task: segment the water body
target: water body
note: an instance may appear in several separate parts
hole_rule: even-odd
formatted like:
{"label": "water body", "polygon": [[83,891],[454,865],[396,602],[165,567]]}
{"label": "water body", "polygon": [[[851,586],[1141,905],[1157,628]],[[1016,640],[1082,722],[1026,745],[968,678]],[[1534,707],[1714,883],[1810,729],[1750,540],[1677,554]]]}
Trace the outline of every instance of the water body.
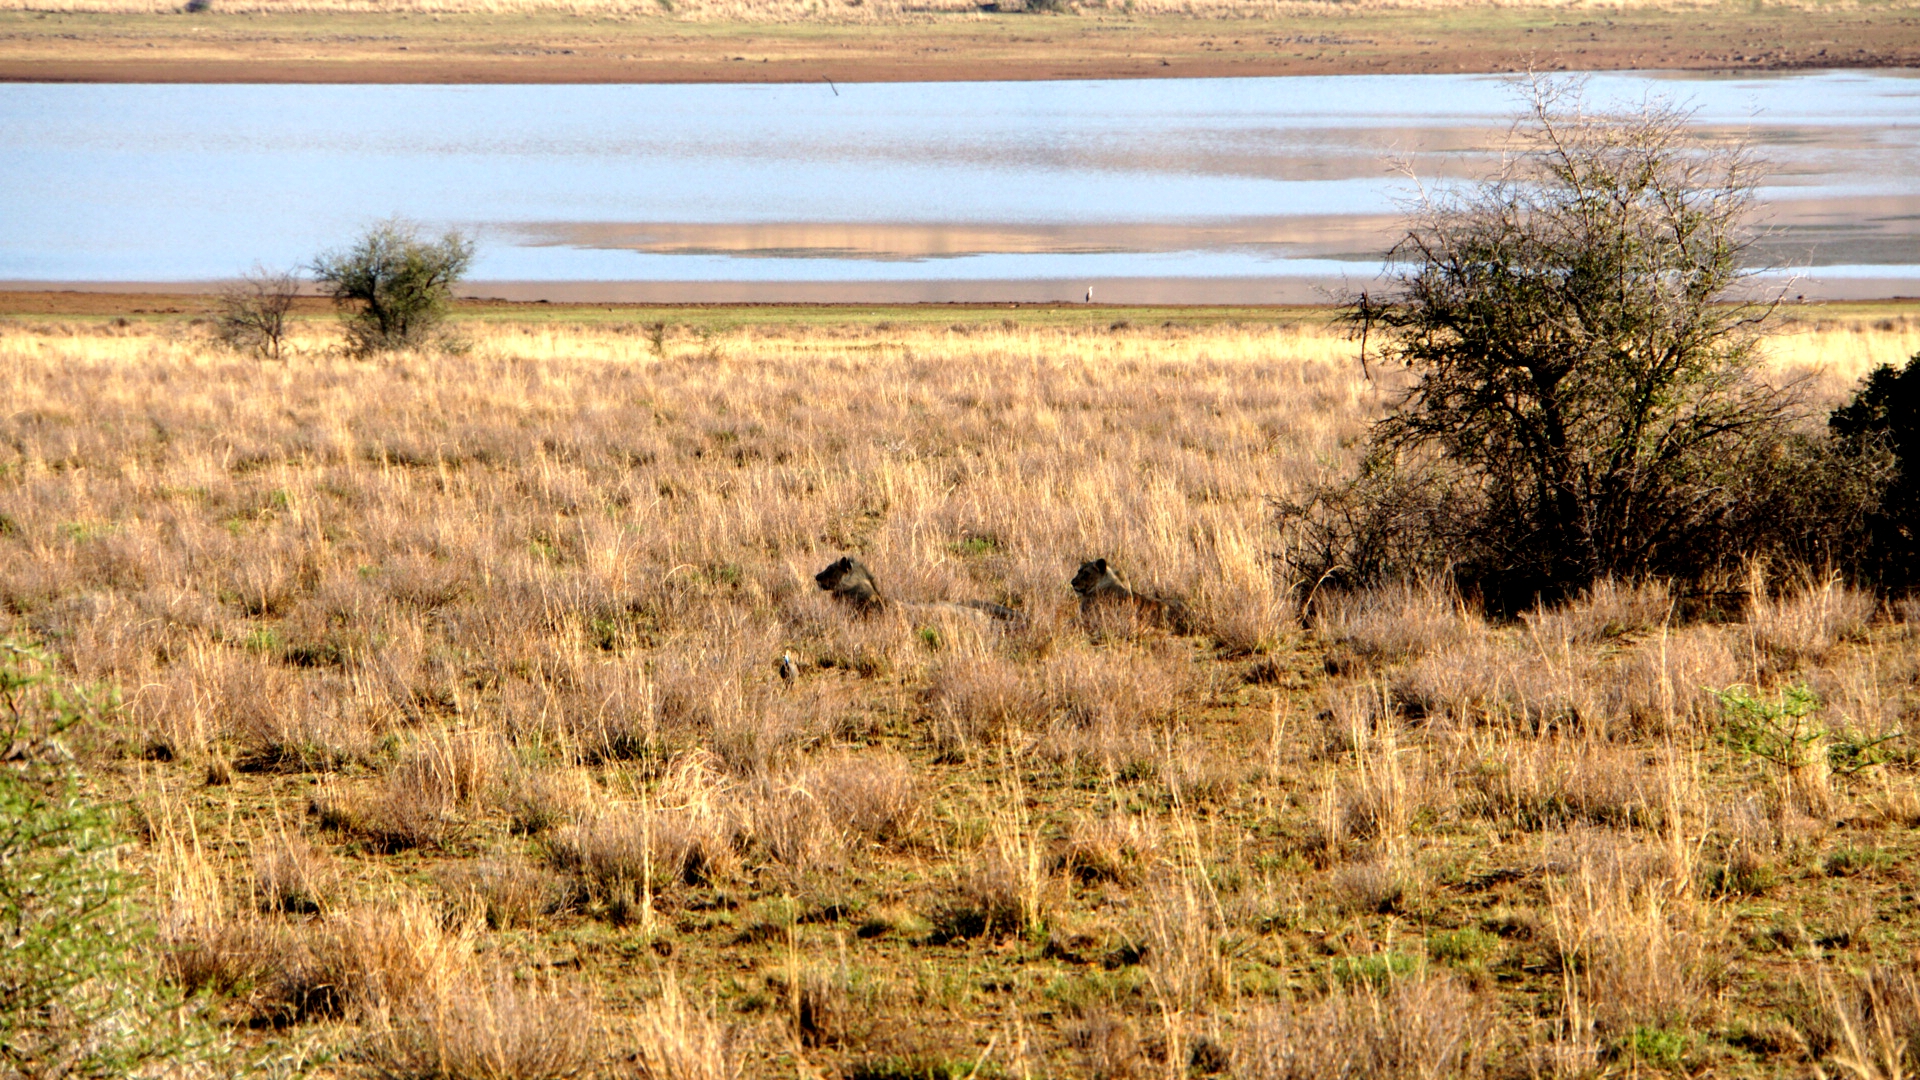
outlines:
{"label": "water body", "polygon": [[[324,86],[8,84],[0,93],[0,281],[211,281],[252,265],[293,266],[391,213],[477,233],[482,247],[472,277],[497,282],[737,282],[744,296],[771,298],[850,283],[872,283],[876,297],[967,283],[982,297],[1004,282],[1084,283],[1158,282],[1165,299],[1199,298],[1215,282],[1324,282],[1372,277],[1412,183],[1396,166],[1437,185],[1486,172],[1520,103],[1513,83],[1501,77],[1412,75],[1185,80],[827,85]],[[1592,77],[1588,100],[1605,108],[1662,97],[1691,108],[1703,131],[1750,137],[1772,166],[1762,197],[1774,232],[1765,254],[1841,291],[1920,294],[1920,72],[1841,72],[1730,78],[1615,73]]]}

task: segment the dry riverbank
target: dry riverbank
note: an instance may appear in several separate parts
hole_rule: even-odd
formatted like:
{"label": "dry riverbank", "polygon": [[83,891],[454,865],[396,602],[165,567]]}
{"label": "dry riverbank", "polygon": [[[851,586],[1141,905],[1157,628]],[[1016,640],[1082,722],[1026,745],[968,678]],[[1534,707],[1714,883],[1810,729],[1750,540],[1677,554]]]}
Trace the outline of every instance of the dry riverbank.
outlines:
{"label": "dry riverbank", "polygon": [[1041,14],[980,11],[905,13],[872,21],[712,19],[563,13],[538,8],[507,13],[354,11],[234,12],[219,6],[195,15],[118,10],[78,12],[0,10],[0,80],[121,82],[522,83],[884,81],[1195,77],[1578,70],[1734,71],[1920,66],[1920,9],[1910,4],[1840,9],[1698,7],[1681,10],[1439,6],[1398,10],[1322,9],[1241,17],[1151,15],[1108,12]]}

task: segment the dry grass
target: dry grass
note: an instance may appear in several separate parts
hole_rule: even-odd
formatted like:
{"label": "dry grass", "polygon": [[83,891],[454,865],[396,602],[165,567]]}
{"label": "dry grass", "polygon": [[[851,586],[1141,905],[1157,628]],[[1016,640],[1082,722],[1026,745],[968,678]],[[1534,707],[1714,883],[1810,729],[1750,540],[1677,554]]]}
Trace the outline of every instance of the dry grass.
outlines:
{"label": "dry grass", "polygon": [[601,1061],[604,1043],[591,1004],[544,986],[523,986],[504,973],[496,972],[454,986],[444,995],[426,997],[376,1019],[366,1052],[372,1066],[380,1075],[396,1078],[433,1078],[437,1080],[561,1080],[586,1074]]}
{"label": "dry grass", "polygon": [[[1269,499],[1348,459],[1381,397],[1316,325],[1033,326],[991,324],[674,329],[658,354],[644,329],[474,327],[468,354],[345,361],[311,325],[289,364],[263,365],[211,349],[187,328],[14,327],[0,336],[0,594],[13,634],[47,641],[71,678],[118,685],[125,704],[81,751],[97,791],[126,801],[140,838],[125,859],[149,885],[167,971],[215,1001],[253,1051],[323,1057],[320,1075],[556,1077],[608,1069],[659,1077],[948,1075],[1151,1076],[1232,1068],[1240,1075],[1552,1075],[1659,1070],[1783,1076],[1848,1069],[1876,1051],[1872,1003],[1785,989],[1920,946],[1903,898],[1920,808],[1911,728],[1920,703],[1911,625],[1818,575],[1754,594],[1743,621],[1694,621],[1661,583],[1604,584],[1569,606],[1494,625],[1436,585],[1316,597],[1305,623],[1274,557]],[[1817,807],[1781,795],[1774,768],[1731,742],[1713,688],[1812,686],[1833,739],[1874,739],[1878,763],[1839,762]],[[1082,626],[1067,577],[1093,555],[1192,603],[1198,631]],[[1004,625],[932,605],[857,617],[813,586],[812,572],[852,551],[903,601],[993,600],[1021,615]],[[1834,327],[1829,339],[1906,346],[1897,332]]]}
{"label": "dry grass", "polygon": [[[980,8],[971,2],[906,3],[902,0],[872,0],[837,8],[806,0],[676,0],[670,8],[654,0],[220,0],[218,11],[235,14],[296,13],[495,14],[555,14],[614,19],[659,18],[668,14],[681,19],[756,22],[782,21],[897,22],[936,13],[979,16]],[[1276,18],[1352,11],[1444,11],[1471,8],[1483,0],[1363,0],[1359,3],[1336,4],[1321,0],[1130,0],[1125,7],[1103,0],[1078,0],[1063,9],[1088,14],[1123,12],[1130,15],[1191,16],[1218,18]],[[178,5],[152,0],[3,0],[0,10],[112,13],[169,13],[179,10]],[[1710,11],[1725,6],[1721,0],[1586,0],[1579,9],[1599,12],[1664,11]],[[1565,8],[1562,0],[1502,0],[1499,6],[1509,8]],[[1796,0],[1792,7],[1816,10],[1833,6],[1817,0]]]}
{"label": "dry grass", "polygon": [[741,1075],[741,1062],[733,1043],[732,1033],[723,1023],[685,998],[676,981],[670,978],[664,983],[658,998],[642,1010],[634,1025],[634,1066],[642,1080],[732,1080]]}
{"label": "dry grass", "polygon": [[292,914],[318,914],[330,904],[338,886],[340,871],[331,854],[315,846],[303,835],[286,833],[283,825],[254,855],[255,887],[261,909]]}
{"label": "dry grass", "polygon": [[1473,996],[1454,981],[1442,976],[1393,980],[1383,987],[1367,983],[1353,990],[1337,988],[1321,1001],[1284,1009],[1266,1008],[1243,1020],[1236,1075],[1256,1080],[1305,1080],[1328,1077],[1454,1078],[1482,1075],[1490,1024]]}
{"label": "dry grass", "polygon": [[546,919],[567,909],[575,892],[564,877],[534,865],[515,860],[495,860],[459,863],[442,871],[438,878],[456,913],[479,915],[492,930],[540,929]]}
{"label": "dry grass", "polygon": [[1600,1033],[1618,1038],[1640,1027],[1690,1027],[1700,1019],[1712,975],[1703,922],[1711,917],[1694,904],[1696,876],[1685,845],[1640,844],[1608,834],[1576,834],[1571,840],[1563,875],[1549,888],[1553,938],[1569,974],[1569,990],[1583,1000]]}
{"label": "dry grass", "polygon": [[1757,566],[1749,576],[1747,621],[1755,651],[1790,665],[1808,661],[1823,661],[1841,642],[1861,639],[1878,606],[1874,596],[1845,586],[1835,576],[1805,583],[1780,595],[1771,594],[1763,569]]}

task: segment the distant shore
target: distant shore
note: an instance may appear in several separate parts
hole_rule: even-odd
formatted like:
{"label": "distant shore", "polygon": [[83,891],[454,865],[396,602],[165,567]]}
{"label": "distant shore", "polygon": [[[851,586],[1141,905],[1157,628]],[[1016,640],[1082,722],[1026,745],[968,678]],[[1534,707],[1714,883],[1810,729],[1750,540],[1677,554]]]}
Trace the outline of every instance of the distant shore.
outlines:
{"label": "distant shore", "polygon": [[1132,16],[1110,11],[1082,14],[942,14],[879,23],[694,21],[661,17],[599,18],[551,13],[418,15],[383,13],[232,14],[214,10],[192,15],[0,11],[0,81],[254,83],[704,83],[954,81],[1608,70],[1731,72],[1920,67],[1920,10],[1906,6],[1836,10],[1697,8],[1674,10],[1470,6],[1365,10],[1275,18]]}
{"label": "distant shore", "polygon": [[[742,305],[806,306],[1027,305],[1065,304],[1084,308],[1089,287],[1094,306],[1161,306],[1311,307],[1331,304],[1363,288],[1378,288],[1376,280],[1326,281],[1297,278],[1142,278],[1087,280],[793,282],[681,281],[470,281],[459,286],[463,305],[623,307]],[[204,314],[213,311],[219,282],[58,282],[0,281],[0,315],[69,315]],[[1821,302],[1913,304],[1920,301],[1920,281],[1909,278],[1842,278],[1823,282],[1816,278],[1794,284],[1787,299]],[[330,310],[327,301],[317,296],[302,300],[301,310]]]}
{"label": "distant shore", "polygon": [[[1326,295],[1302,302],[1242,302],[1223,292],[1200,299],[1144,301],[1097,291],[1093,304],[1080,299],[996,300],[906,300],[853,292],[813,299],[757,300],[715,293],[702,300],[696,294],[554,299],[514,298],[506,283],[479,283],[457,302],[454,318],[497,321],[644,322],[653,320],[739,322],[834,322],[880,319],[910,322],[979,318],[1053,321],[1174,320],[1182,322],[1324,319],[1338,308]],[[176,286],[60,288],[12,288],[16,283],[0,282],[0,320],[45,319],[184,321],[209,317],[217,310],[217,296],[209,287],[188,291]],[[1790,299],[1784,308],[1791,322],[1794,312],[1819,313],[1818,317],[1920,317],[1920,296]],[[328,299],[312,295],[299,300],[293,313],[296,319],[332,318],[335,309]]]}

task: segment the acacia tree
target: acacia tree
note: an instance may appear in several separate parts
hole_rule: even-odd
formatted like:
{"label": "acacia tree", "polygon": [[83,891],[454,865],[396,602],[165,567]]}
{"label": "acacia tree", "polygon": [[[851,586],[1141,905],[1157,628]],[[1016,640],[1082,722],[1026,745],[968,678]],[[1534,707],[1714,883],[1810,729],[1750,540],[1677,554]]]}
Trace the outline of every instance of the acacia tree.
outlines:
{"label": "acacia tree", "polygon": [[426,344],[451,303],[452,288],[470,267],[475,249],[472,240],[452,229],[437,240],[422,239],[418,225],[395,217],[375,225],[348,248],[319,256],[311,266],[315,278],[346,311],[349,338],[355,351],[362,354]]}
{"label": "acacia tree", "polygon": [[1421,198],[1390,258],[1394,285],[1383,301],[1364,298],[1347,312],[1363,339],[1384,340],[1378,355],[1411,371],[1412,383],[1372,434],[1371,485],[1383,469],[1415,479],[1431,503],[1426,549],[1444,551],[1452,569],[1504,608],[1558,597],[1608,575],[1696,574],[1725,552],[1751,499],[1749,465],[1786,435],[1794,395],[1755,379],[1758,334],[1772,304],[1743,299],[1757,169],[1745,145],[1707,146],[1690,133],[1687,112],[1659,102],[1628,114],[1587,112],[1578,83],[1536,82],[1511,152],[1495,175],[1467,188]]}

